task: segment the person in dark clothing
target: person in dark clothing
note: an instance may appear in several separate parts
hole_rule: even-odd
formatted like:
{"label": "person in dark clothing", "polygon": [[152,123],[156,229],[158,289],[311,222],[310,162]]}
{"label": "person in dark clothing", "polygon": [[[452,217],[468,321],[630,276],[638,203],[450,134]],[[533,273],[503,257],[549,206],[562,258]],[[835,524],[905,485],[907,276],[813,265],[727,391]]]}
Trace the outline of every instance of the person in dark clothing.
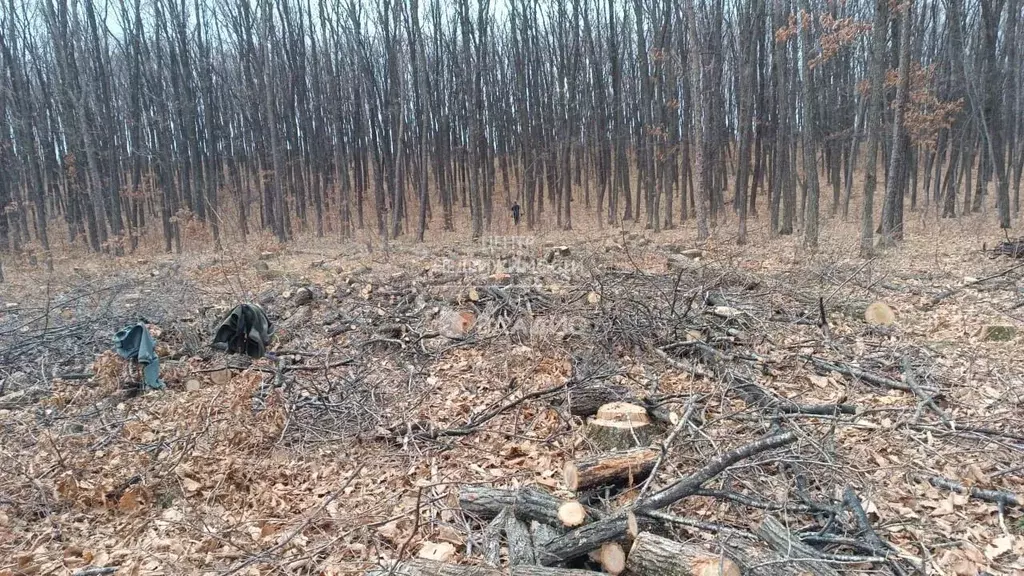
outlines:
{"label": "person in dark clothing", "polygon": [[515,201],[512,206],[511,209],[514,224],[518,227],[520,223],[521,215],[521,209],[517,201]]}

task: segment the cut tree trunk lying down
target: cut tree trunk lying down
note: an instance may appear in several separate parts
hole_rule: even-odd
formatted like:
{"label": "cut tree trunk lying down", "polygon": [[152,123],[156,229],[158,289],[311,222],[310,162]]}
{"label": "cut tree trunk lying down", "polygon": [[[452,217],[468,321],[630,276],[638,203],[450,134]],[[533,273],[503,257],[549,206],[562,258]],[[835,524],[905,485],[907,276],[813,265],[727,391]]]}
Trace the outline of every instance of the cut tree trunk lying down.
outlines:
{"label": "cut tree trunk lying down", "polygon": [[648,576],[740,576],[741,572],[737,564],[730,559],[695,546],[681,543],[646,532],[642,532],[635,538],[626,562],[626,568],[633,574]]}
{"label": "cut tree trunk lying down", "polygon": [[477,566],[468,566],[423,559],[412,559],[396,563],[391,566],[372,569],[366,572],[364,576],[538,576],[597,576],[601,573],[583,570],[565,569],[536,566],[515,566],[507,570]]}
{"label": "cut tree trunk lying down", "polygon": [[541,565],[552,566],[586,555],[592,551],[600,549],[605,543],[624,540],[636,533],[651,530],[656,526],[655,521],[647,517],[621,515],[585,525],[560,536],[537,550],[537,560]]}
{"label": "cut tree trunk lying down", "polygon": [[563,466],[563,475],[566,485],[570,490],[579,491],[606,485],[634,485],[644,480],[651,473],[660,454],[658,450],[651,448],[639,448],[631,450],[596,455],[568,462]]}
{"label": "cut tree trunk lying down", "polygon": [[[461,508],[467,515],[482,519],[490,519],[496,517],[506,508],[512,511],[517,518],[525,522],[535,521],[556,528],[566,526],[559,513],[563,505],[576,502],[572,500],[563,500],[538,488],[530,486],[517,490],[509,490],[478,486],[461,486],[458,497]],[[595,508],[583,506],[587,520],[604,518],[605,514]]]}
{"label": "cut tree trunk lying down", "polygon": [[467,515],[486,520],[494,518],[505,508],[514,506],[517,491],[497,489],[483,486],[465,485],[460,487],[458,499],[461,508]]}

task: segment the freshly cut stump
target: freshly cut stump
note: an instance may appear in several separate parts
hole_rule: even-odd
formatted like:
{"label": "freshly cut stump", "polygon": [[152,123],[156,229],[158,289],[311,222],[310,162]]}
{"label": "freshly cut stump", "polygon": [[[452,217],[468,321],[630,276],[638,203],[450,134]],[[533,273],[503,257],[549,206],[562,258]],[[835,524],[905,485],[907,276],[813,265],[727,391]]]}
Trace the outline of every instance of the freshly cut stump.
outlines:
{"label": "freshly cut stump", "polygon": [[651,473],[660,454],[658,450],[651,448],[639,448],[632,450],[608,453],[567,462],[563,468],[563,475],[566,486],[571,490],[578,491],[606,485],[633,485],[645,479]]}
{"label": "freshly cut stump", "polygon": [[628,556],[626,566],[630,573],[645,576],[741,576],[740,568],[734,561],[692,545],[684,544],[643,531],[635,539]]}
{"label": "freshly cut stump", "polygon": [[871,325],[887,326],[892,325],[895,321],[895,315],[892,309],[886,303],[879,301],[871,303],[866,309],[864,316],[865,321]]}
{"label": "freshly cut stump", "polygon": [[600,407],[594,418],[589,419],[582,432],[585,437],[596,447],[603,450],[620,450],[649,445],[652,432],[652,426],[646,408],[638,405],[622,402],[613,402]]}

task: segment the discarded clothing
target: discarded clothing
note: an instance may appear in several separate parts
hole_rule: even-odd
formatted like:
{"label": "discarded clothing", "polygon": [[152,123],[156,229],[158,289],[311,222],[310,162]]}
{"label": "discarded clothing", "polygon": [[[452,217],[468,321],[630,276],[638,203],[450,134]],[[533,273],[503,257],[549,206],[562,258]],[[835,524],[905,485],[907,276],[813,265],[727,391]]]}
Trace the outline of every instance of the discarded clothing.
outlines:
{"label": "discarded clothing", "polygon": [[230,353],[244,353],[253,358],[262,358],[266,353],[266,348],[269,344],[274,328],[261,307],[255,304],[241,304],[233,309],[231,313],[221,322],[216,331],[213,343],[214,348],[225,349]]}
{"label": "discarded clothing", "polygon": [[145,323],[140,322],[133,326],[127,326],[115,334],[113,338],[115,351],[123,358],[136,361],[143,366],[144,385],[150,389],[164,389],[165,385],[159,378],[159,362],[155,349],[156,344]]}

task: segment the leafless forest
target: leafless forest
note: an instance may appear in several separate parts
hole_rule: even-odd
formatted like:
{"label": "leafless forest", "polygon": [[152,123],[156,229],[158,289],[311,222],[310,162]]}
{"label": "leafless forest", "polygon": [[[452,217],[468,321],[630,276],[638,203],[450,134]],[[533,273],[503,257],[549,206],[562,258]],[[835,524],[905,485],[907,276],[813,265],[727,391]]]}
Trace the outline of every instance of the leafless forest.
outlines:
{"label": "leafless forest", "polygon": [[1005,229],[1018,209],[1024,146],[1021,130],[1020,0],[873,1],[865,0],[570,0],[565,2],[437,0],[130,0],[120,3],[67,0],[5,0],[0,13],[0,206],[0,250],[19,251],[31,243],[45,251],[56,234],[112,254],[132,251],[146,234],[162,234],[166,250],[180,250],[183,222],[194,222],[208,230],[217,246],[266,230],[285,241],[300,233],[347,236],[364,227],[385,238],[424,237],[425,230],[469,226],[465,234],[480,237],[518,201],[526,227],[571,227],[580,214],[610,224],[636,220],[654,231],[694,223],[702,239],[732,210],[742,244],[749,217],[764,218],[777,234],[803,233],[806,246],[816,246],[822,214],[862,219],[862,253],[901,239],[904,210],[929,209],[946,218],[994,206]]}

